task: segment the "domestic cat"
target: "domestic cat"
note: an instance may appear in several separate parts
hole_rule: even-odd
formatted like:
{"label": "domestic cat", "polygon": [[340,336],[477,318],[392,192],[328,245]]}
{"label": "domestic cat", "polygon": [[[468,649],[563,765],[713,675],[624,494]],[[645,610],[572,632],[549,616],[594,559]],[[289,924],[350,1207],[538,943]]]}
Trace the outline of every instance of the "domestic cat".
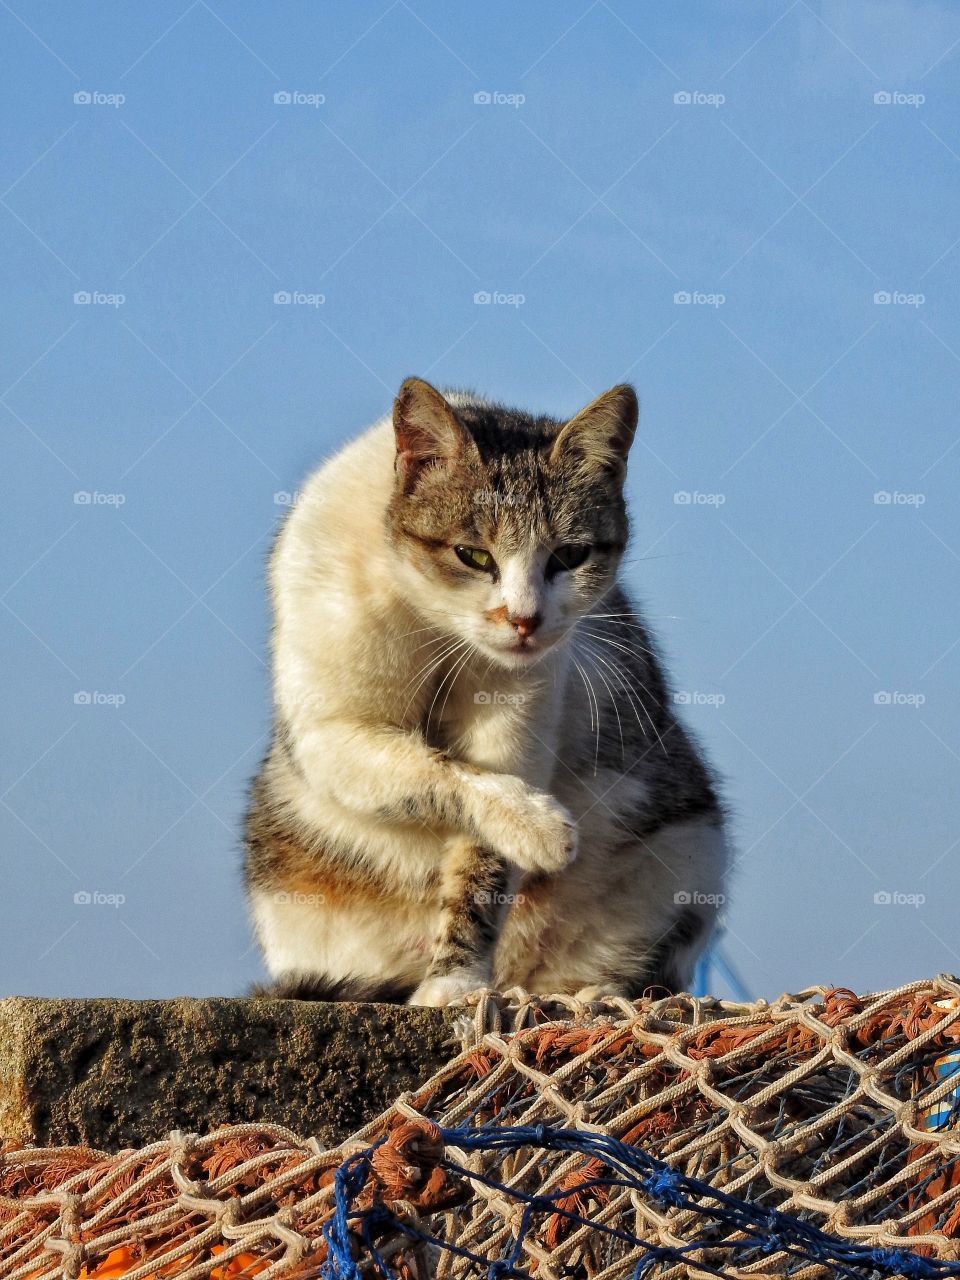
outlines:
{"label": "domestic cat", "polygon": [[614,386],[567,422],[513,410],[464,392],[442,393],[414,377],[401,385],[392,412],[317,469],[286,519],[271,556],[275,734],[253,787],[246,828],[246,880],[254,925],[276,994],[331,999],[386,999],[441,1006],[480,986],[635,998],[649,988],[684,989],[712,927],[727,862],[723,815],[710,772],[673,711],[651,637],[616,577],[629,533],[622,485],[639,412],[632,387]]}

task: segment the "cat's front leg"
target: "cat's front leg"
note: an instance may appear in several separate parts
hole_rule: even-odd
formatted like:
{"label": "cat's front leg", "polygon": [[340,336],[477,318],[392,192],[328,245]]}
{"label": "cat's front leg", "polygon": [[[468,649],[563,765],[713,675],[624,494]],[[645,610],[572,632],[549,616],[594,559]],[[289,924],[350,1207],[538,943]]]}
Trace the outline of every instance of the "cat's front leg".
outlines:
{"label": "cat's front leg", "polygon": [[[510,805],[491,818],[486,839],[512,863],[528,871],[552,873],[562,870],[576,853],[577,833],[575,821],[552,794],[552,781],[558,759],[560,722],[562,717],[563,656],[550,655],[543,661],[544,674],[534,682],[502,673],[502,686],[493,691],[476,689],[481,677],[466,685],[460,697],[457,754],[467,766],[482,770],[485,784],[511,800]],[[561,860],[551,856],[550,850],[542,848],[542,832],[558,819],[564,824],[568,854]]]}
{"label": "cat's front leg", "polygon": [[352,720],[318,722],[298,737],[294,754],[306,779],[329,801],[370,818],[429,825],[439,824],[458,830],[480,846],[496,849],[504,859],[527,871],[550,873],[564,868],[576,853],[576,828],[569,814],[549,794],[536,790],[521,778],[448,757],[426,744],[421,735],[386,726],[372,727]]}
{"label": "cat's front leg", "polygon": [[517,875],[500,855],[465,838],[456,838],[451,844],[443,868],[441,916],[432,957],[426,976],[409,1000],[409,1004],[439,1007],[447,1005],[471,992],[491,985],[494,953],[507,908],[511,900],[510,889]]}
{"label": "cat's front leg", "polygon": [[[523,874],[516,868],[532,861],[543,867],[542,855],[536,854],[538,812],[564,814],[572,850],[576,836],[575,825],[547,791],[555,758],[549,743],[556,738],[559,704],[541,688],[536,695],[498,699],[491,710],[489,698],[466,703],[459,746],[466,764],[486,770],[506,790],[520,789],[513,809],[496,831],[496,851],[463,839],[454,841],[444,862],[441,919],[427,976],[410,998],[410,1004],[443,1006],[492,983],[494,955],[505,918]],[[532,814],[529,826],[517,821],[517,815],[525,809]],[[561,870],[555,865],[543,869]]]}

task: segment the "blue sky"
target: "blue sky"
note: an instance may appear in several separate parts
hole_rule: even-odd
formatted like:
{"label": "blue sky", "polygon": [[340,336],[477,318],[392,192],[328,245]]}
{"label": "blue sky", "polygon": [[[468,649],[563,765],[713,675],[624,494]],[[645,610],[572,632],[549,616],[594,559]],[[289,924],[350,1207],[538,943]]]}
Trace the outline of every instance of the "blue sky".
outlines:
{"label": "blue sky", "polygon": [[661,637],[684,714],[724,775],[738,853],[723,948],[757,996],[822,982],[870,990],[960,966],[957,934],[960,613],[958,236],[960,10],[918,0],[628,5],[621,0],[457,6],[426,0],[347,4],[23,3],[0,8],[3,53],[0,242],[4,301],[0,372],[4,488],[0,565],[5,731],[0,748],[0,965],[3,993],[154,996],[238,992],[261,974],[241,894],[239,834],[245,787],[264,748],[269,719],[264,559],[284,502],[310,468],[386,408],[402,377],[415,373],[563,416],[618,380],[635,382],[644,408],[629,478],[635,541],[626,579]]}

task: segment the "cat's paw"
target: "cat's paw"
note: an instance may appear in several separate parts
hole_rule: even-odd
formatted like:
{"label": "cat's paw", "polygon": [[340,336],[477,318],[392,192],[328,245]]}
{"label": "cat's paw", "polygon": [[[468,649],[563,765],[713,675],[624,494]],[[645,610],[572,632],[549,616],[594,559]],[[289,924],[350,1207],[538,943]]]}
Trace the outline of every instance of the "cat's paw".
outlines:
{"label": "cat's paw", "polygon": [[600,983],[582,987],[574,993],[574,999],[587,1003],[611,1000],[625,997],[626,993],[622,985],[614,983]]}
{"label": "cat's paw", "polygon": [[548,794],[527,790],[525,794],[512,805],[498,843],[499,850],[510,862],[526,871],[551,874],[562,870],[574,860],[577,851],[578,833],[576,823],[567,810]]}
{"label": "cat's paw", "polygon": [[450,974],[428,977],[422,982],[408,999],[407,1003],[414,1006],[443,1007],[455,1003],[465,996],[488,986],[488,982],[479,977],[476,973],[458,971]]}

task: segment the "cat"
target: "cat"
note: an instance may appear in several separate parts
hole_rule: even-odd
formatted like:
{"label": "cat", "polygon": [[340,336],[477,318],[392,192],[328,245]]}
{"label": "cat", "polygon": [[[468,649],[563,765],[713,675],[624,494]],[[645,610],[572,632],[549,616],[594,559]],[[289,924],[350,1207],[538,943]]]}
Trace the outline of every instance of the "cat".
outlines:
{"label": "cat", "polygon": [[648,989],[684,990],[714,922],[727,860],[724,815],[712,773],[675,716],[651,636],[617,579],[629,532],[622,487],[639,412],[633,387],[614,386],[566,422],[509,409],[466,392],[442,393],[421,379],[404,381],[391,412],[313,473],[280,531],[271,558],[275,724],[271,746],[251,789],[246,828],[246,882],[254,926],[273,985],[259,990],[302,998],[390,1000],[441,1007],[480,987],[637,998]]}

